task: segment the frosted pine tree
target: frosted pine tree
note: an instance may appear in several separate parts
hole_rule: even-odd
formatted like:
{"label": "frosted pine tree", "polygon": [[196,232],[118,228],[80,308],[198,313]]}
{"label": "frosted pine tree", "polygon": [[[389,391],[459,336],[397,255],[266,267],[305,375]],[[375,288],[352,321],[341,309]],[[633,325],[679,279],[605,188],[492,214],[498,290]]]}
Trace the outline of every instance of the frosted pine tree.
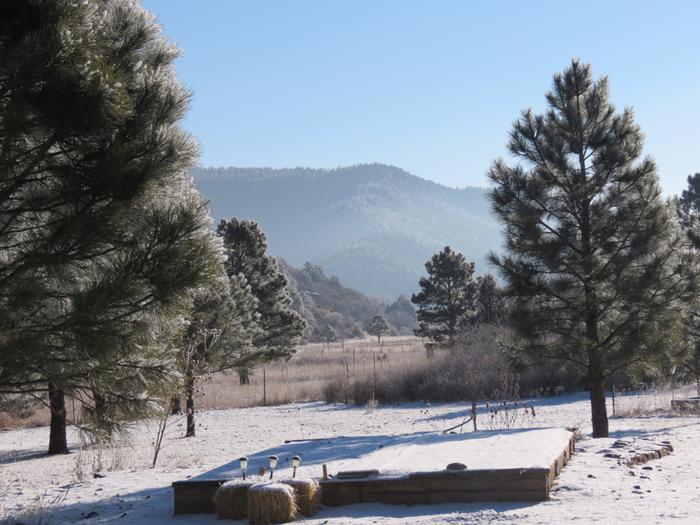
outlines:
{"label": "frosted pine tree", "polygon": [[[254,345],[259,351],[260,362],[270,360],[289,357],[295,350],[306,328],[306,323],[302,317],[292,309],[290,296],[287,287],[287,279],[280,269],[275,258],[267,254],[267,240],[259,225],[253,221],[232,218],[230,221],[222,220],[217,229],[218,235],[222,238],[226,255],[225,268],[231,280],[240,274],[244,277],[258,303],[260,334],[254,339]],[[251,362],[247,369],[253,366]]]}
{"label": "frosted pine tree", "polygon": [[421,288],[420,292],[412,296],[411,301],[417,305],[417,317],[419,328],[414,331],[417,336],[429,339],[433,342],[448,346],[452,345],[460,331],[474,314],[476,301],[477,285],[473,278],[475,267],[474,262],[468,262],[462,254],[446,246],[441,252],[435,254],[425,264],[428,277],[422,277],[419,282]]}
{"label": "frosted pine tree", "polygon": [[109,436],[124,422],[146,415],[156,396],[173,381],[176,363],[171,340],[177,317],[184,311],[191,291],[213,278],[220,267],[220,255],[208,226],[206,205],[185,177],[197,154],[196,142],[179,127],[191,95],[176,81],[173,63],[179,51],[166,41],[157,23],[134,2],[118,0],[90,2],[28,0],[4,5],[0,50],[0,163],[0,396],[30,395],[47,404],[51,412],[50,453],[67,453],[65,398],[70,397],[85,408],[98,435]]}
{"label": "frosted pine tree", "polygon": [[670,320],[680,314],[681,300],[693,291],[693,263],[660,190],[654,161],[642,156],[643,136],[630,108],[619,112],[608,100],[608,80],[604,77],[594,80],[589,66],[574,60],[569,68],[554,77],[552,88],[546,95],[548,109],[541,115],[527,109],[512,127],[508,150],[523,163],[511,165],[498,159],[490,170],[492,209],[505,228],[504,254],[490,257],[506,284],[505,292],[510,301],[511,320],[518,337],[513,344],[513,357],[525,364],[536,365],[547,360],[567,361],[578,366],[590,390],[593,437],[608,436],[608,422],[605,400],[605,379],[619,369],[648,360],[663,351],[669,339]]}

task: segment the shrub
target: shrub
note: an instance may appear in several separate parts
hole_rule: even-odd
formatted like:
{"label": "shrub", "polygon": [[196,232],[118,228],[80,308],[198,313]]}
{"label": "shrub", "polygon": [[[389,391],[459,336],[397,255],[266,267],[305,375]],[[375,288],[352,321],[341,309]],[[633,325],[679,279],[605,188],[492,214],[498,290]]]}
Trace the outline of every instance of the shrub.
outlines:
{"label": "shrub", "polygon": [[[425,365],[392,370],[388,373],[368,374],[352,378],[339,376],[326,383],[324,390],[325,402],[340,402],[366,405],[373,395],[377,402],[389,404],[414,401],[451,402],[492,398],[495,392],[500,389],[504,374],[517,372],[510,367],[506,354],[499,344],[499,337],[505,329],[501,327],[490,325],[475,326],[460,335],[451,348],[437,348]],[[545,366],[518,371],[521,396],[531,397],[554,394],[581,388],[581,383],[572,367],[566,364],[549,362]]]}

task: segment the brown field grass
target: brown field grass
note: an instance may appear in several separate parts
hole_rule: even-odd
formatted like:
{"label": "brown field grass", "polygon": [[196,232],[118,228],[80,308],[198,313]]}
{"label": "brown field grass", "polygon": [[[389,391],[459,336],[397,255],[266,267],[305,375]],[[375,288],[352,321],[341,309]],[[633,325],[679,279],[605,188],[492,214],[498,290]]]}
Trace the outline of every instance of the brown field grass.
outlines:
{"label": "brown field grass", "polygon": [[425,347],[419,337],[385,337],[379,345],[375,339],[359,339],[329,344],[311,344],[300,347],[290,360],[270,363],[255,370],[251,376],[249,385],[240,385],[237,374],[217,374],[202,383],[198,400],[199,408],[216,409],[281,404],[293,402],[323,400],[325,387],[330,381],[357,378],[372,378],[376,375],[378,380],[401,371],[425,366],[427,362]]}
{"label": "brown field grass", "polygon": [[[402,337],[386,337],[379,343],[374,339],[362,339],[326,344],[311,344],[299,347],[298,351],[289,360],[269,363],[254,370],[250,377],[250,384],[241,386],[237,374],[223,373],[202,379],[196,403],[196,410],[235,408],[320,400],[324,399],[324,388],[330,381],[360,378],[373,378],[376,372],[377,382],[392,374],[424,366],[427,361],[425,347],[419,338],[406,336]],[[22,418],[6,413],[0,413],[0,429],[16,428],[47,425],[50,419],[48,409],[40,407],[27,418]],[[79,406],[67,399],[68,419],[80,421]]]}

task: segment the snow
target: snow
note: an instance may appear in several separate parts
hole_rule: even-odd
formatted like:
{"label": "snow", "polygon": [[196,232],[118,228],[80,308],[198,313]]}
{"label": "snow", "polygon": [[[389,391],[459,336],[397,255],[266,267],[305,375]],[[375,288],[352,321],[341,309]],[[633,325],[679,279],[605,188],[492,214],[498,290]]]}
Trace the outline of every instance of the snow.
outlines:
{"label": "snow", "polygon": [[548,429],[535,429],[495,431],[486,431],[449,435],[434,432],[394,436],[383,439],[376,449],[359,457],[328,461],[330,472],[378,469],[382,474],[403,473],[410,471],[429,471],[442,470],[450,463],[458,462],[466,465],[468,469],[549,467],[568,445],[571,433],[565,429],[552,428]]}
{"label": "snow", "polygon": [[[49,433],[46,427],[0,432],[0,516],[32,523],[42,517],[44,523],[119,524],[150,525],[165,523],[188,525],[221,523],[212,515],[172,516],[172,482],[208,472],[240,457],[279,453],[281,470],[287,469],[291,450],[305,450],[298,476],[320,476],[320,467],[313,455],[323,442],[344,442],[325,438],[346,436],[364,439],[363,444],[331,467],[337,470],[346,460],[353,470],[371,462],[374,468],[403,470],[403,464],[426,466],[459,460],[474,469],[487,454],[477,447],[464,461],[450,453],[438,458],[424,448],[440,445],[435,451],[461,445],[470,447],[479,443],[487,450],[489,435],[499,441],[531,435],[529,463],[537,466],[548,445],[540,433],[561,432],[560,428],[580,426],[584,436],[577,444],[577,451],[559,477],[549,501],[538,503],[485,503],[424,506],[357,505],[323,509],[317,516],[300,521],[312,524],[376,523],[389,524],[482,523],[638,523],[698,523],[700,515],[700,447],[696,446],[700,428],[699,417],[666,415],[610,418],[611,438],[589,439],[589,405],[585,393],[533,401],[538,413],[534,425],[545,430],[524,429],[495,434],[486,430],[477,442],[473,433],[441,437],[438,432],[458,423],[470,409],[459,404],[381,406],[369,413],[364,409],[318,403],[200,412],[196,438],[170,438],[155,469],[149,468],[155,428],[144,424],[134,429],[129,445],[99,452],[79,448],[78,435],[72,435],[74,454],[50,457],[43,455]],[[630,469],[607,455],[618,439],[629,443],[630,448],[640,450],[666,439],[675,447],[672,455]],[[401,441],[406,446],[399,459],[391,449]],[[93,478],[91,472],[101,462],[103,477]],[[285,450],[285,439],[322,439],[288,444]],[[385,447],[379,448],[374,436],[384,436]],[[25,518],[30,511],[35,521]]]}
{"label": "snow", "polygon": [[[398,475],[410,472],[443,470],[449,463],[459,462],[465,464],[469,469],[549,467],[560,453],[568,446],[571,432],[561,428],[534,428],[449,434],[434,431],[392,435],[367,435],[347,436],[325,439],[300,440],[273,447],[248,456],[248,474],[257,473],[260,466],[268,470],[269,458],[273,454],[279,457],[279,465],[275,471],[278,477],[287,477],[292,475],[291,458],[296,455],[302,458],[302,469],[312,470],[312,474],[320,476],[322,464],[327,464],[329,473],[333,475],[341,471],[356,470],[379,470],[382,475]],[[239,463],[236,459],[226,464],[197,476],[196,479],[241,478]]]}

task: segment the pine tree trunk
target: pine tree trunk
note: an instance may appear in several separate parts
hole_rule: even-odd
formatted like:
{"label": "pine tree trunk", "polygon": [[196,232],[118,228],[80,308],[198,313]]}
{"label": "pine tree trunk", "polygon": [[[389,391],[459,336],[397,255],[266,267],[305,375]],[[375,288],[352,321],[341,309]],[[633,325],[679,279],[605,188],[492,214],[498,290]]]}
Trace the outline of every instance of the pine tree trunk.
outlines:
{"label": "pine tree trunk", "polygon": [[51,382],[49,382],[48,389],[49,389],[50,421],[50,434],[48,454],[66,454],[69,452],[67,444],[66,425],[66,409],[64,392]]}
{"label": "pine tree trunk", "polygon": [[93,389],[93,395],[95,407],[96,417],[97,415],[98,420],[102,420],[105,416],[106,410],[106,400],[104,396],[100,394],[97,390]]}
{"label": "pine tree trunk", "polygon": [[171,399],[170,415],[180,415],[181,413],[181,400],[180,396],[173,396]]}
{"label": "pine tree trunk", "polygon": [[185,437],[194,437],[195,435],[194,401],[194,386],[195,380],[194,376],[191,372],[187,372],[185,389],[186,395],[186,412],[187,416],[186,431]]}
{"label": "pine tree trunk", "polygon": [[609,432],[606,402],[604,387],[604,382],[602,378],[589,379],[589,382],[592,418],[593,436],[595,438],[609,437]]}
{"label": "pine tree trunk", "polygon": [[111,437],[110,432],[106,430],[106,423],[107,419],[106,410],[106,398],[94,388],[92,389],[95,408],[95,421],[97,441],[99,442],[103,440],[106,441]]}

